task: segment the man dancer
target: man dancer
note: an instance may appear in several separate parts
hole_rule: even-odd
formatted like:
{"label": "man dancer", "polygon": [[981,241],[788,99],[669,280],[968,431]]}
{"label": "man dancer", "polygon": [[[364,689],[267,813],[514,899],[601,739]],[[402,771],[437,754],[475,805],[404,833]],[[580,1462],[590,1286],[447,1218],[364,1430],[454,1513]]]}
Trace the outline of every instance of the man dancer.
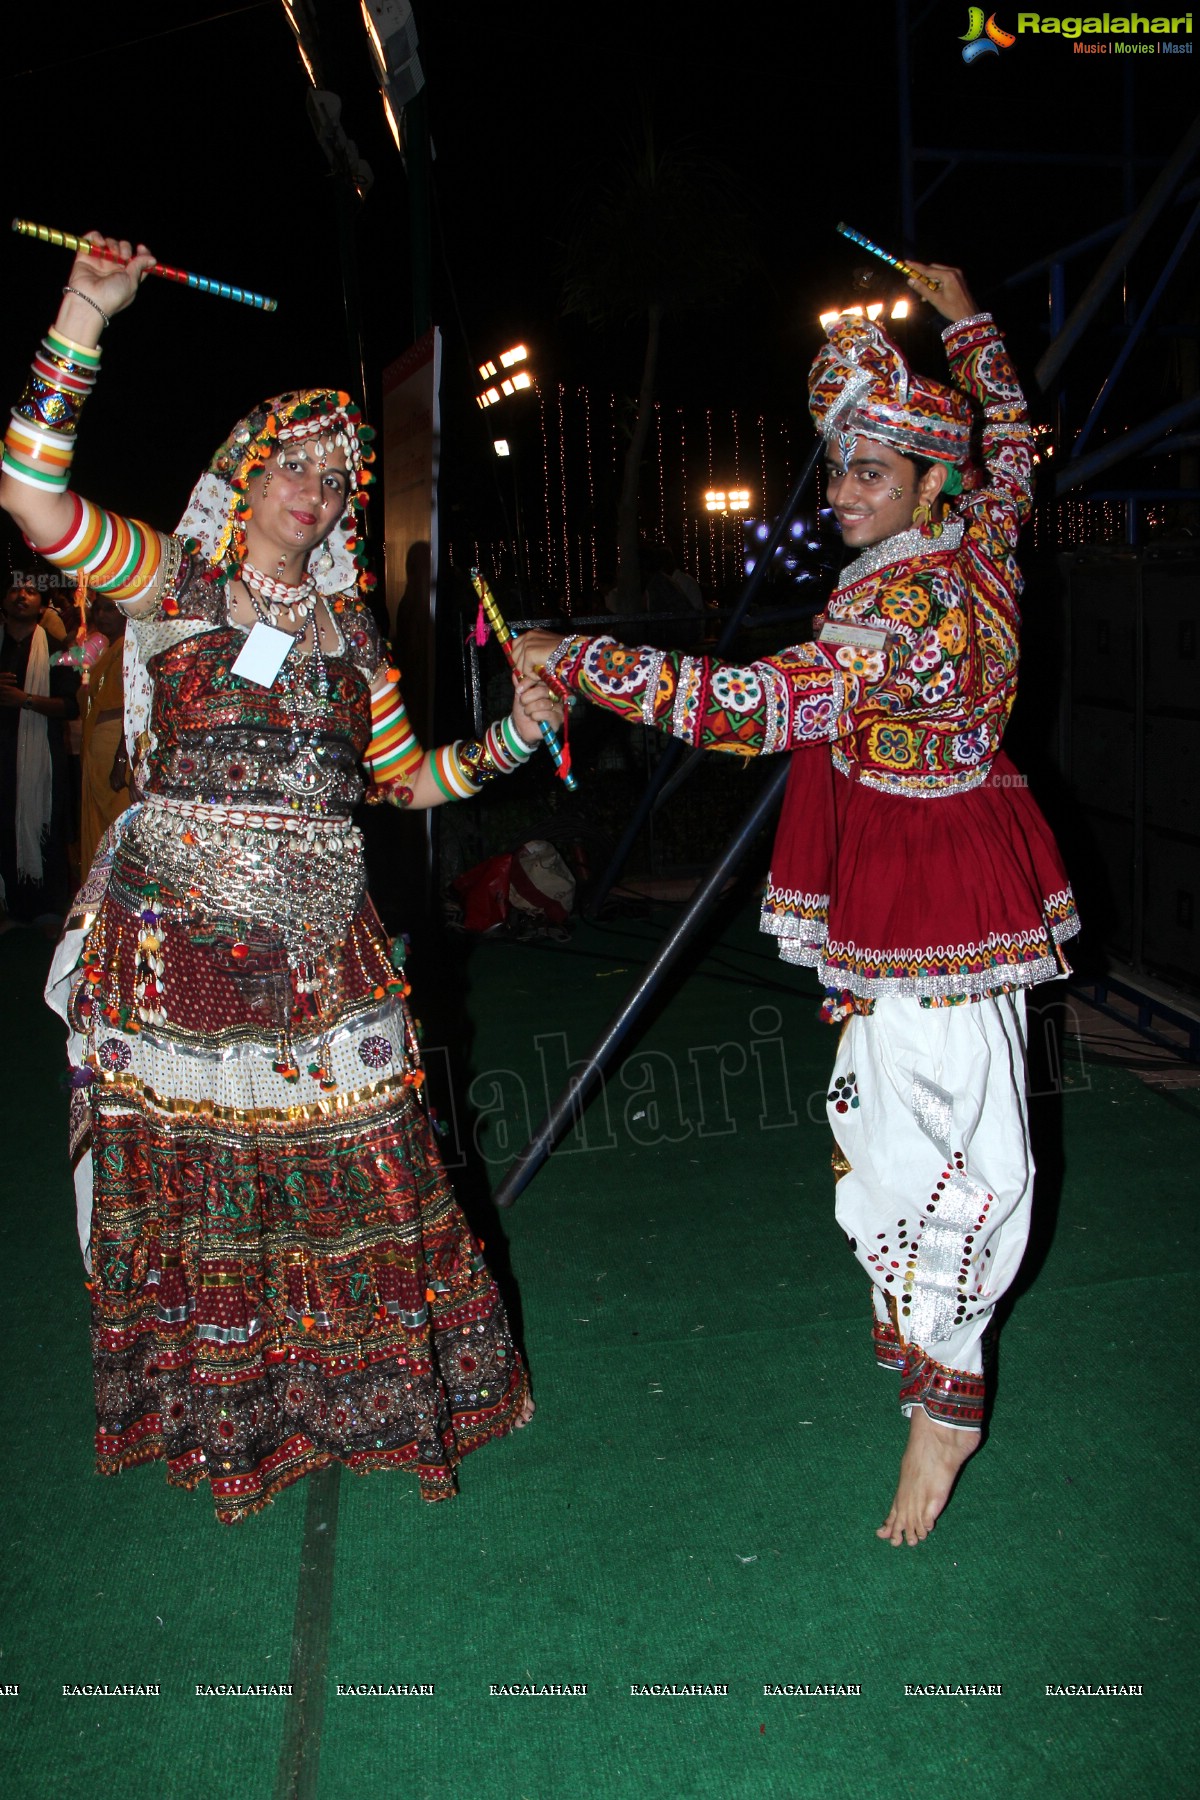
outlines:
{"label": "man dancer", "polygon": [[[901,1373],[900,1406],[911,1422],[894,1502],[877,1535],[896,1546],[926,1538],[979,1439],[985,1400],[981,1344],[990,1315],[1015,1274],[1027,1240],[1033,1176],[1025,1095],[1025,988],[1067,972],[1059,944],[1078,930],[1073,898],[1048,826],[1000,747],[1016,691],[1020,579],[1014,548],[1030,502],[1031,437],[1023,397],[992,316],[978,311],[958,269],[913,263],[935,285],[911,284],[942,316],[953,387],[918,377],[883,331],[859,317],[839,318],[810,373],[810,408],[825,441],[828,498],[853,558],[816,626],[815,640],[741,668],[647,648],[528,632],[516,644],[523,669],[544,666],[563,686],[631,719],[655,724],[692,745],[747,754],[795,751],[761,921],[788,961],[817,968],[827,993],[824,1016],[845,1022],[827,1102],[836,1143],[837,1215],[873,1285],[875,1356]],[[971,467],[972,401],[981,415],[982,471]]]}

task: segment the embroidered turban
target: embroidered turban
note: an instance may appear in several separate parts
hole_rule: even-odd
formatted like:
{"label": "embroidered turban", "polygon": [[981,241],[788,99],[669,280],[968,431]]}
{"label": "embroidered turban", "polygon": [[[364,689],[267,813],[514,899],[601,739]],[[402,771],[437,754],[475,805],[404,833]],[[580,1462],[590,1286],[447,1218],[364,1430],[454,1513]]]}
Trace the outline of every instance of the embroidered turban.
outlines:
{"label": "embroidered turban", "polygon": [[955,389],[912,373],[899,349],[876,323],[854,315],[840,317],[827,327],[828,340],[815,359],[809,377],[810,410],[818,430],[828,440],[837,441],[845,463],[853,456],[856,438],[861,435],[891,447],[903,455],[942,462],[954,469],[966,461],[970,447],[971,413],[965,397]]}

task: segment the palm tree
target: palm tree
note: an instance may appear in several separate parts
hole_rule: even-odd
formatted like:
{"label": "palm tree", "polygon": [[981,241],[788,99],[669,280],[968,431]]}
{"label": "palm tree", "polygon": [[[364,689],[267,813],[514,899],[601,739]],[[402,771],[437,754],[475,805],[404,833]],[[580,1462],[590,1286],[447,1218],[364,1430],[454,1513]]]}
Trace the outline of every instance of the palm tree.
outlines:
{"label": "palm tree", "polygon": [[716,304],[741,280],[752,260],[747,244],[746,205],[731,170],[687,142],[657,150],[649,118],[645,115],[625,154],[581,200],[575,226],[564,248],[563,312],[580,314],[593,324],[624,323],[641,316],[646,320],[645,352],[633,426],[625,458],[617,514],[617,611],[635,612],[641,589],[638,561],[638,505],[640,472],[653,414],[653,399],[662,325],[666,314]]}

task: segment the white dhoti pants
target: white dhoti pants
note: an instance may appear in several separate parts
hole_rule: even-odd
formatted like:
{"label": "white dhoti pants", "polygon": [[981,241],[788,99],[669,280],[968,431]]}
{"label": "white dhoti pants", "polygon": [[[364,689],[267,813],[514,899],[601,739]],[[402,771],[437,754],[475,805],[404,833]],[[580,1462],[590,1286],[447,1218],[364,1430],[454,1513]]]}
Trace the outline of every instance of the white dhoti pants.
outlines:
{"label": "white dhoti pants", "polygon": [[959,1005],[926,1009],[910,996],[879,999],[872,1014],[851,1016],[842,1033],[828,1097],[829,1117],[840,1152],[835,1214],[874,1286],[876,1355],[884,1365],[902,1369],[901,1407],[908,1414],[916,1404],[942,1424],[977,1428],[983,1416],[982,1336],[994,1308],[1016,1274],[1028,1237],[1033,1176],[1026,1095],[1024,993],[1019,992]]}

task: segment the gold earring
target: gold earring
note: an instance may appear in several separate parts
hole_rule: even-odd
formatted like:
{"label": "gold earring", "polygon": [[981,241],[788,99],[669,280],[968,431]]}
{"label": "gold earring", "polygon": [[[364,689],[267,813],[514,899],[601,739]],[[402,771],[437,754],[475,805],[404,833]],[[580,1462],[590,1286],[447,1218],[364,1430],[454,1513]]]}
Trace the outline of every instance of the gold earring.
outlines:
{"label": "gold earring", "polygon": [[912,517],[913,525],[923,534],[936,539],[942,535],[943,527],[940,520],[933,516],[932,506],[928,503],[922,503],[915,508]]}

